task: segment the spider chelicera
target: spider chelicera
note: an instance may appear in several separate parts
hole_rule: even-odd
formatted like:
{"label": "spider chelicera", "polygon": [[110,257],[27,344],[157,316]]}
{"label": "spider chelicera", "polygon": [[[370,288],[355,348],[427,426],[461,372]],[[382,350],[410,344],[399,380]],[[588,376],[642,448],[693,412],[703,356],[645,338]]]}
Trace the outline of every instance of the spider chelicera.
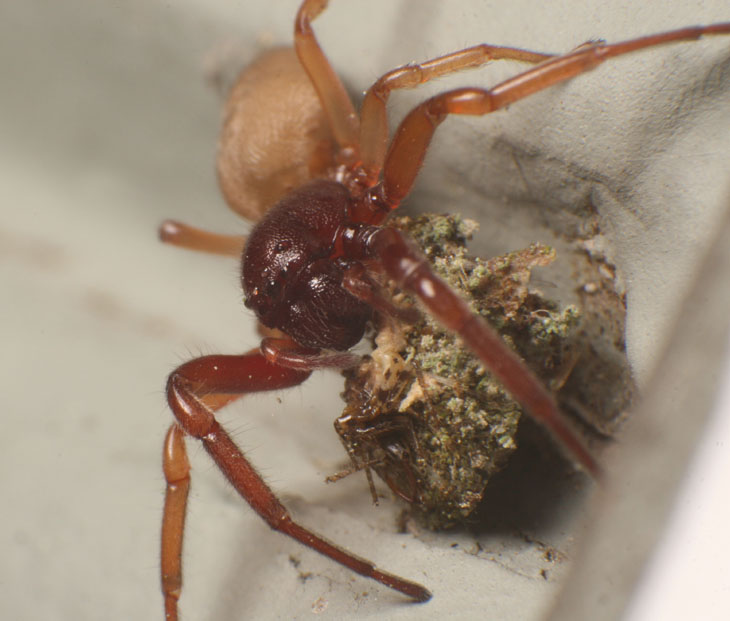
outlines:
{"label": "spider chelicera", "polygon": [[[242,279],[246,305],[271,332],[256,350],[240,355],[208,355],[184,363],[170,374],[167,384],[167,401],[176,419],[168,431],[162,454],[167,487],[162,530],[162,585],[167,619],[176,619],[182,581],[181,552],[190,478],[184,436],[197,437],[239,494],[271,526],[349,568],[422,602],[432,597],[425,587],[388,573],[298,525],[214,416],[218,409],[245,394],[295,386],[306,380],[315,368],[349,368],[360,358],[347,351],[359,341],[376,312],[407,321],[413,316],[390,301],[379,284],[385,277],[419,299],[425,311],[459,336],[535,420],[544,425],[566,452],[594,477],[600,477],[601,468],[561,415],[551,394],[484,320],[472,313],[467,304],[434,274],[428,262],[403,233],[386,225],[386,218],[411,191],[436,127],[450,114],[483,115],[589,70],[609,58],[648,47],[713,34],[730,34],[730,23],[691,27],[614,44],[591,41],[562,56],[483,44],[385,73],[366,93],[359,115],[315,38],[310,23],[327,7],[327,0],[303,0],[295,19],[294,48],[278,48],[265,53],[241,74],[227,101],[218,159],[219,184],[231,208],[257,223],[248,238],[213,234],[170,220],[159,229],[163,241],[194,250],[239,256],[243,248]],[[490,89],[462,88],[437,94],[412,109],[390,139],[385,105],[391,92],[497,59],[510,59],[534,66]]]}

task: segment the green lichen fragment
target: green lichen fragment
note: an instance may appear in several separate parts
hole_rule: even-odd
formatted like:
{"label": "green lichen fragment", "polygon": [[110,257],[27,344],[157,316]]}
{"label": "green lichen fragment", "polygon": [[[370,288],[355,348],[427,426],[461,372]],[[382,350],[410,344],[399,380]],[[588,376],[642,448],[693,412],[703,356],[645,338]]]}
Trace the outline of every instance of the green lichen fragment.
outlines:
{"label": "green lichen fragment", "polygon": [[[463,348],[458,338],[424,315],[413,325],[397,324],[390,318],[383,319],[374,338],[375,349],[357,369],[346,371],[345,411],[336,425],[356,469],[372,468],[400,495],[410,500],[420,521],[433,528],[441,528],[463,521],[474,511],[491,476],[502,468],[517,446],[515,438],[522,410],[474,356]],[[532,268],[549,264],[556,256],[552,248],[539,244],[488,261],[468,255],[465,240],[476,230],[476,224],[453,215],[394,218],[390,224],[407,232],[420,246],[438,274],[466,298],[474,311],[486,318],[547,384],[560,384],[571,364],[571,341],[580,313],[573,305],[562,309],[527,288]],[[393,289],[394,298],[404,305],[415,303]]]}

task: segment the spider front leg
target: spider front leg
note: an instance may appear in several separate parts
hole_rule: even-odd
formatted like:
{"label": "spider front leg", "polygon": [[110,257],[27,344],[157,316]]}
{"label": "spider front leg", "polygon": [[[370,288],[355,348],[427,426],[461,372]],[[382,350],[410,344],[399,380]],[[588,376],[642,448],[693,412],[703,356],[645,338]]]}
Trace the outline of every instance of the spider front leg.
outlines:
{"label": "spider front leg", "polygon": [[183,440],[184,434],[200,439],[204,447],[239,494],[270,526],[352,570],[401,592],[418,601],[427,601],[431,594],[422,586],[377,569],[374,565],[329,542],[295,522],[273,492],[216,419],[214,414],[217,409],[246,393],[281,389],[301,384],[310,374],[310,370],[295,369],[270,363],[261,351],[242,355],[215,355],[198,358],[183,364],[170,375],[167,384],[167,401],[177,420],[167,434],[163,455],[163,468],[167,483],[167,489],[162,529],[161,563],[162,585],[167,620],[177,619],[177,602],[180,596],[182,581],[182,541],[189,483],[189,466]]}

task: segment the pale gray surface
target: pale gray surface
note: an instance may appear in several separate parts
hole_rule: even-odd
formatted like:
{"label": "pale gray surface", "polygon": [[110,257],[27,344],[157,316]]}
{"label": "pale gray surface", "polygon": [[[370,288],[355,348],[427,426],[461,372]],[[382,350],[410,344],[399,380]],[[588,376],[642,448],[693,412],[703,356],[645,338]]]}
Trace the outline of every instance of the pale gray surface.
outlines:
{"label": "pale gray surface", "polygon": [[[163,481],[158,462],[162,437],[170,421],[161,392],[166,375],[180,361],[202,352],[236,352],[256,344],[251,315],[241,306],[235,264],[161,247],[153,234],[160,219],[173,217],[214,230],[245,230],[219,198],[212,169],[219,112],[219,98],[203,81],[204,68],[233,48],[246,60],[263,44],[290,41],[295,2],[96,3],[78,0],[55,4],[36,1],[5,3],[0,12],[0,146],[2,218],[0,237],[3,326],[2,384],[4,433],[0,438],[0,550],[0,617],[18,619],[148,619],[162,616],[156,564]],[[467,211],[483,222],[483,245],[496,252],[534,241],[535,212],[556,227],[562,213],[592,200],[609,235],[606,246],[626,275],[630,307],[629,344],[632,361],[643,377],[726,202],[730,117],[728,68],[730,41],[716,39],[657,50],[622,60],[485,119],[451,119],[440,132],[412,203],[424,208]],[[182,607],[186,619],[306,618],[323,602],[326,617],[425,618],[457,613],[462,618],[538,618],[549,608],[566,563],[546,566],[540,547],[523,541],[520,528],[543,535],[564,554],[573,535],[569,524],[552,515],[524,515],[517,532],[485,529],[476,535],[397,535],[392,501],[373,508],[361,477],[325,487],[321,479],[339,467],[344,454],[331,428],[342,384],[336,376],[322,374],[302,387],[277,396],[250,398],[224,415],[237,438],[303,522],[392,571],[423,582],[435,592],[433,602],[419,608],[270,532],[227,488],[201,451],[191,444],[195,470],[186,553],[186,583]],[[527,2],[338,0],[315,26],[324,46],[354,89],[363,89],[386,69],[483,41],[562,52],[590,38],[622,39],[669,28],[728,19],[725,2],[561,2],[539,7]],[[460,76],[455,84],[490,84],[516,69],[500,62],[489,69]],[[393,97],[394,116],[430,90]],[[473,556],[476,537],[486,551]],[[313,572],[304,583],[297,572]]]}
{"label": "pale gray surface", "polygon": [[[643,591],[635,598],[631,619],[682,619],[696,615],[703,619],[726,619],[730,611],[730,595],[726,572],[728,551],[725,529],[730,512],[730,496],[727,492],[727,480],[699,495],[699,489],[718,476],[717,467],[728,473],[727,449],[730,414],[730,401],[719,402],[718,386],[721,381],[730,389],[730,285],[730,207],[720,222],[707,256],[678,316],[673,338],[661,355],[640,405],[625,431],[625,438],[606,462],[611,476],[597,496],[581,547],[575,553],[576,562],[551,619],[555,621],[608,620],[617,618],[627,604],[626,598],[641,575],[642,566],[651,548],[664,536],[662,555],[655,557],[650,567],[654,575],[644,576]],[[668,581],[666,575],[688,573],[686,568],[670,567],[681,562],[695,567],[694,576],[679,584]],[[721,529],[699,533],[683,529],[681,522],[698,525],[717,524]],[[690,461],[694,461],[691,479],[693,490],[683,483],[680,498],[674,499]],[[676,501],[677,512],[670,531],[665,534],[665,514]],[[692,458],[692,441],[701,440],[702,456]],[[662,601],[662,593],[656,593],[659,586],[673,588],[663,594],[665,600],[674,601],[674,607]]]}

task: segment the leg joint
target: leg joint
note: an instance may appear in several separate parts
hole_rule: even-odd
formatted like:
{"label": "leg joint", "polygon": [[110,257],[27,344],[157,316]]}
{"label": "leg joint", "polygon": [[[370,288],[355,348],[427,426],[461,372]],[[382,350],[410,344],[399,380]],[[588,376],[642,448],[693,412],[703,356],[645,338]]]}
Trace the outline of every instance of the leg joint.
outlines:
{"label": "leg joint", "polygon": [[171,410],[186,433],[197,438],[202,438],[210,434],[218,426],[212,411],[193,393],[188,382],[179,373],[175,372],[169,377],[167,384],[167,399]]}

